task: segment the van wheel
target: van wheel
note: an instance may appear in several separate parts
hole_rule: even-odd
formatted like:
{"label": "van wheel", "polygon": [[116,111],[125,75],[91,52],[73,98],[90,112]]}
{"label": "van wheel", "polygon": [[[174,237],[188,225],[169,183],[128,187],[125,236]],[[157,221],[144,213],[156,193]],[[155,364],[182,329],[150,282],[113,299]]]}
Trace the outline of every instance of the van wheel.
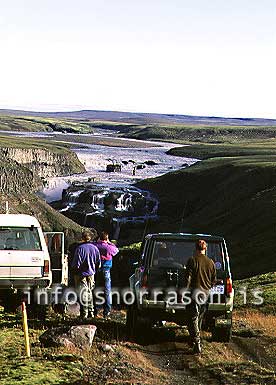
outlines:
{"label": "van wheel", "polygon": [[44,305],[32,304],[31,306],[30,304],[30,309],[29,309],[31,314],[34,318],[39,320],[44,321],[49,318],[52,312],[52,310],[51,305]]}
{"label": "van wheel", "polygon": [[227,343],[231,341],[232,333],[232,326],[231,326],[227,328],[219,327],[214,327],[212,330],[212,340],[216,342],[223,342]]}
{"label": "van wheel", "polygon": [[7,313],[15,313],[18,307],[21,304],[20,297],[21,299],[20,295],[12,294],[8,293],[6,298],[3,301],[4,312]]}
{"label": "van wheel", "polygon": [[6,301],[8,302],[4,302],[4,312],[7,313],[15,313],[17,308],[20,305],[18,304],[14,301]]}

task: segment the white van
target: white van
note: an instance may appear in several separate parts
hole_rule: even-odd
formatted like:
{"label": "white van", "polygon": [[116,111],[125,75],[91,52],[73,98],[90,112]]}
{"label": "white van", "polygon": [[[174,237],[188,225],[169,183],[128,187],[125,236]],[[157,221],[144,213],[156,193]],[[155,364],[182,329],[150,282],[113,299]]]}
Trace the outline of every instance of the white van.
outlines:
{"label": "white van", "polygon": [[52,274],[50,268],[50,259],[47,246],[44,237],[41,227],[36,218],[29,215],[19,214],[0,214],[0,289],[9,288],[25,288],[26,286],[47,287],[51,285],[52,279]]}
{"label": "white van", "polygon": [[[27,289],[45,288],[49,288],[53,282],[66,284],[68,279],[68,262],[64,252],[64,233],[43,233],[40,225],[36,218],[30,215],[18,214],[0,214],[0,296],[3,302],[9,304],[9,293],[14,292],[21,292]],[[52,250],[52,255],[49,254],[49,250]]]}

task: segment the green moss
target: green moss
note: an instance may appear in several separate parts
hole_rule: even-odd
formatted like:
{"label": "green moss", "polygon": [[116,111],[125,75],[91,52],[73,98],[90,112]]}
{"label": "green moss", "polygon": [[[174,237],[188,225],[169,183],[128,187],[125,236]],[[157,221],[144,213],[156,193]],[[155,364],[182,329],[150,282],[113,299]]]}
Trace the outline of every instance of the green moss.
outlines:
{"label": "green moss", "polygon": [[17,327],[0,329],[0,376],[2,385],[14,385],[18,384],[27,385],[31,384],[35,385],[52,384],[71,384],[82,380],[83,374],[83,368],[81,362],[71,362],[60,360],[47,360],[43,358],[43,352],[40,347],[38,340],[39,335],[41,331],[33,329],[29,329],[31,344],[31,358],[25,358],[24,341],[24,336],[20,324]]}

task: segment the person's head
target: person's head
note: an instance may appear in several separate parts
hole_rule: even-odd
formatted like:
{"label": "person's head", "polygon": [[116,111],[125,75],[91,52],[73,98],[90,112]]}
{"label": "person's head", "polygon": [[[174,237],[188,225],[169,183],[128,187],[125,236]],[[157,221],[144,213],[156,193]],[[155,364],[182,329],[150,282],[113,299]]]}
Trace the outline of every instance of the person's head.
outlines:
{"label": "person's head", "polygon": [[82,241],[87,242],[93,241],[97,236],[97,234],[96,230],[92,229],[90,230],[84,230],[82,233]]}
{"label": "person's head", "polygon": [[100,234],[100,240],[104,241],[108,241],[109,239],[109,235],[106,231],[102,231]]}
{"label": "person's head", "polygon": [[206,242],[203,240],[199,240],[197,241],[196,242],[195,247],[197,252],[203,253],[206,252],[207,246]]}

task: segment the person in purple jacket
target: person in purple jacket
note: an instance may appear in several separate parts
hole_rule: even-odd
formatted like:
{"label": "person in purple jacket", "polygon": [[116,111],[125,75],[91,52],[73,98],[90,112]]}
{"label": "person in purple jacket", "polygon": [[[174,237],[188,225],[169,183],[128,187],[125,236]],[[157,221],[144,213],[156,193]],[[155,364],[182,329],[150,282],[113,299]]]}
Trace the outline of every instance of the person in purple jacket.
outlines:
{"label": "person in purple jacket", "polygon": [[95,286],[95,281],[94,277],[97,270],[100,268],[101,264],[100,254],[98,249],[92,242],[95,238],[95,234],[88,230],[82,231],[82,240],[80,245],[76,248],[71,266],[74,274],[74,278],[75,286],[77,290],[79,296],[80,304],[80,317],[86,319],[94,316],[93,298],[93,294],[92,292]]}
{"label": "person in purple jacket", "polygon": [[103,314],[105,318],[109,317],[111,310],[111,279],[110,270],[112,266],[112,258],[120,251],[113,243],[109,241],[109,236],[107,232],[103,231],[100,235],[99,240],[94,244],[98,249],[100,253],[101,259],[101,268],[99,271],[100,278],[102,278],[104,282],[104,294],[105,300]]}

